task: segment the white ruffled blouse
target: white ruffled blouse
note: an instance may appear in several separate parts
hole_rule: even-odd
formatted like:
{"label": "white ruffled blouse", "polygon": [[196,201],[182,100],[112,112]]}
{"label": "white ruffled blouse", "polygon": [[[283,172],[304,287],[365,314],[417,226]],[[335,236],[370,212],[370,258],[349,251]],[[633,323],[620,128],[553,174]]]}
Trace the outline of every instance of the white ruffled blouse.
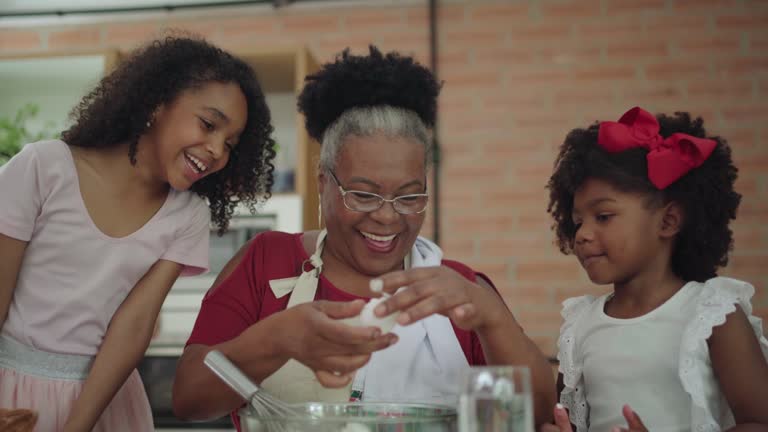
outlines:
{"label": "white ruffled blouse", "polygon": [[753,315],[750,301],[755,289],[747,282],[718,276],[703,283],[689,282],[663,305],[643,316],[630,319],[616,319],[604,314],[604,305],[610,294],[598,297],[586,296],[565,300],[562,314],[564,321],[558,342],[560,369],[565,387],[560,396],[561,403],[569,409],[571,422],[582,432],[590,430],[594,432],[609,431],[613,426],[626,424],[621,413],[622,405],[629,404],[638,413],[650,430],[663,432],[694,431],[721,431],[734,425],[733,416],[714,376],[709,356],[707,341],[714,327],[722,324],[738,304],[748,317],[765,357],[768,362],[768,340],[763,336],[761,320]]}

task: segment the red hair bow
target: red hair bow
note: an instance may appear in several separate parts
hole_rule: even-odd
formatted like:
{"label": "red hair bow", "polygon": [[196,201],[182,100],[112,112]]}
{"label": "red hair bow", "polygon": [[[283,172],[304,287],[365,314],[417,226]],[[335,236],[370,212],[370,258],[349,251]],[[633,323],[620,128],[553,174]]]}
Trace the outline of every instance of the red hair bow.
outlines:
{"label": "red hair bow", "polygon": [[717,144],[714,140],[694,137],[690,135],[681,133],[675,133],[665,139],[659,135],[660,126],[656,118],[650,113],[638,107],[634,107],[625,113],[618,122],[605,121],[600,123],[598,137],[598,143],[602,148],[611,153],[619,152],[638,147],[647,149],[648,178],[658,189],[662,190],[676,181],[691,170],[700,166],[710,156]]}

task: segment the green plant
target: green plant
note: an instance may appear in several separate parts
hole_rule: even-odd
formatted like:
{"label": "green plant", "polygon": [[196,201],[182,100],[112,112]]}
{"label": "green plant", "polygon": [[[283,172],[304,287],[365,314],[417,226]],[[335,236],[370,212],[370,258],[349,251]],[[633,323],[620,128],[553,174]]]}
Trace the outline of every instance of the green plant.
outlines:
{"label": "green plant", "polygon": [[12,157],[19,152],[24,144],[54,137],[58,134],[54,130],[55,125],[51,122],[46,123],[42,130],[35,133],[28,129],[27,122],[37,116],[39,109],[37,105],[29,103],[25,105],[17,111],[13,117],[0,116],[0,165],[4,164]]}

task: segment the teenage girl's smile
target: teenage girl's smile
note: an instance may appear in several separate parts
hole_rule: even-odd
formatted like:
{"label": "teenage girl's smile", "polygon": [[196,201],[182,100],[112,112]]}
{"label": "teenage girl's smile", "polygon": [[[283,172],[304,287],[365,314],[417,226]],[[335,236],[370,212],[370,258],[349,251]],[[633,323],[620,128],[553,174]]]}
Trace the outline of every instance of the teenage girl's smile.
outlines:
{"label": "teenage girl's smile", "polygon": [[[148,137],[157,144],[152,151],[156,152],[157,165],[154,169],[160,171],[160,175],[176,190],[186,190],[199,180],[222,169],[227,165],[232,150],[236,147],[239,137],[246,125],[247,103],[239,86],[232,83],[210,83],[202,87],[182,93],[175,102],[158,110]],[[185,127],[169,129],[166,124],[183,124]]]}

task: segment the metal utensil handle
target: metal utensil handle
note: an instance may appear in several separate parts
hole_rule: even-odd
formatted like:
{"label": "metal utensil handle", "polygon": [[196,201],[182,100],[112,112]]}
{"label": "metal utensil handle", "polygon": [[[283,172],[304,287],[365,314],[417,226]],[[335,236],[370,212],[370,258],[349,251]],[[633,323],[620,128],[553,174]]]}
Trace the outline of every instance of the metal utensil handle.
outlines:
{"label": "metal utensil handle", "polygon": [[216,350],[212,350],[205,355],[204,364],[216,374],[220,379],[248,402],[251,402],[252,397],[259,391],[259,387],[248,377],[221,352]]}

